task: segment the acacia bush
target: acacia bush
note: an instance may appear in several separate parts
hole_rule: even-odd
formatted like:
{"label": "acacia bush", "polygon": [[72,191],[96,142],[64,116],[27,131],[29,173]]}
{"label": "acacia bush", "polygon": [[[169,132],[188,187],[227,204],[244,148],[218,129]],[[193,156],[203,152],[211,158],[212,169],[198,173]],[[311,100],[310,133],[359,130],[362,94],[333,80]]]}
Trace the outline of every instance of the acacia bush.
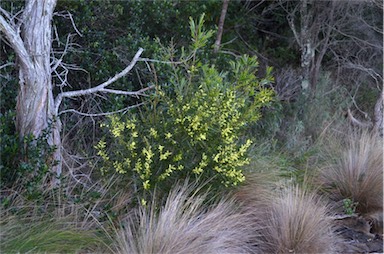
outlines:
{"label": "acacia bush", "polygon": [[[271,82],[270,69],[265,78],[260,80],[256,76],[258,64],[256,57],[244,56],[230,63],[231,70],[227,72],[221,72],[208,63],[202,63],[199,59],[199,55],[213,32],[203,30],[203,15],[198,22],[190,21],[192,43],[188,50],[182,49],[179,57],[180,61],[171,63],[168,81],[163,85],[157,85],[155,93],[145,107],[135,114],[121,116],[115,115],[110,117],[104,125],[108,130],[108,134],[97,144],[98,154],[103,160],[102,172],[116,172],[133,179],[134,185],[137,190],[150,191],[159,182],[163,187],[172,185],[176,180],[188,177],[212,181],[213,185],[221,187],[235,186],[244,181],[245,177],[242,172],[242,167],[250,162],[247,152],[252,143],[250,139],[243,138],[245,131],[260,118],[260,109],[270,103],[273,99],[273,91],[264,86]],[[166,56],[170,59],[175,59],[175,51],[172,46],[164,50]]]}

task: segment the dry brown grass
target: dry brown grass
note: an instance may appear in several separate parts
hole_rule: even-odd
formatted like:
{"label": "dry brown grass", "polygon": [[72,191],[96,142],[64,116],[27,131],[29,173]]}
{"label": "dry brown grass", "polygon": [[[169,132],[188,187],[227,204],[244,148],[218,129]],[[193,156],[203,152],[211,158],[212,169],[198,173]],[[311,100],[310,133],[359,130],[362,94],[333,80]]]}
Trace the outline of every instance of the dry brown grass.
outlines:
{"label": "dry brown grass", "polygon": [[235,196],[241,203],[242,208],[250,214],[252,214],[254,229],[254,239],[257,239],[257,245],[252,253],[334,253],[338,242],[343,242],[334,232],[332,216],[326,203],[314,192],[310,192],[304,183],[303,185],[305,189],[301,189],[297,186],[292,187],[292,183],[288,181],[267,181],[261,176],[251,174],[244,185],[240,187]]}
{"label": "dry brown grass", "polygon": [[205,204],[206,195],[196,195],[194,191],[197,187],[184,185],[182,186],[176,186],[170,193],[163,207],[159,208],[155,202],[147,207],[140,207],[134,215],[130,217],[127,224],[118,234],[118,246],[117,248],[119,253],[155,253],[169,254],[182,253],[196,254],[207,253],[251,253],[250,243],[252,235],[252,230],[249,216],[239,211],[231,200],[223,200],[211,206]]}
{"label": "dry brown grass", "polygon": [[328,213],[328,209],[320,199],[314,194],[301,190],[297,187],[289,187],[274,194],[270,194],[265,200],[260,212],[258,210],[259,218],[258,224],[263,228],[259,231],[261,243],[259,247],[263,253],[334,253],[337,236],[333,233],[332,220]]}
{"label": "dry brown grass", "polygon": [[350,199],[357,203],[356,212],[363,214],[370,213],[383,210],[383,142],[381,137],[363,130],[362,132],[355,132],[349,136],[346,140],[341,138],[334,138],[332,142],[336,142],[342,144],[337,150],[329,150],[329,163],[320,173],[320,180],[324,189],[330,192],[334,200]]}

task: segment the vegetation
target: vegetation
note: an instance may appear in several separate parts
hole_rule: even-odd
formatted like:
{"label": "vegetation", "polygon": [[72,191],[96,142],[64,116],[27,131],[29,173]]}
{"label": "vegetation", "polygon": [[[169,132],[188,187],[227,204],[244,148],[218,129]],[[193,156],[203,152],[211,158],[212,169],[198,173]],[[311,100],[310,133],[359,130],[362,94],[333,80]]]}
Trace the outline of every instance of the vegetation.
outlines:
{"label": "vegetation", "polygon": [[[285,253],[289,252],[298,253],[333,253],[338,239],[332,228],[332,220],[327,208],[315,194],[301,190],[297,186],[292,186],[270,195],[266,201],[259,203],[255,202],[251,204],[259,221],[258,225],[262,225],[259,231],[261,242],[259,247],[262,253]],[[264,209],[257,208],[263,204]]]}
{"label": "vegetation", "polygon": [[328,152],[332,157],[328,159],[329,165],[325,168],[321,170],[321,181],[324,190],[329,191],[332,197],[337,200],[350,199],[351,205],[355,203],[357,213],[364,214],[383,210],[383,146],[382,139],[365,131],[357,133],[351,134],[344,138],[335,139],[334,142],[338,142],[340,147],[334,152],[331,147]]}
{"label": "vegetation", "polygon": [[216,181],[219,185],[228,186],[235,186],[243,182],[245,178],[242,172],[242,167],[249,164],[248,151],[252,141],[248,139],[241,141],[247,128],[260,118],[260,109],[268,104],[273,98],[273,90],[264,87],[272,80],[269,73],[267,77],[261,80],[257,79],[256,74],[258,63],[256,58],[244,56],[235,61],[230,62],[231,70],[227,73],[220,72],[214,67],[207,64],[202,64],[198,56],[200,50],[206,43],[213,31],[202,31],[203,15],[197,24],[191,19],[192,45],[188,54],[179,56],[183,59],[191,59],[184,61],[182,66],[177,65],[173,67],[168,87],[163,88],[157,87],[149,106],[144,106],[139,114],[132,114],[124,118],[111,116],[109,122],[106,126],[110,133],[111,138],[107,141],[103,138],[97,145],[98,153],[106,163],[102,170],[106,172],[111,170],[128,176],[134,180],[135,188],[149,190],[160,183],[167,185],[180,179],[193,176],[203,181],[211,179],[212,186]]}
{"label": "vegetation", "polygon": [[135,211],[133,216],[127,219],[118,232],[118,243],[117,247],[120,253],[249,253],[252,249],[251,241],[253,236],[250,217],[240,212],[234,201],[224,199],[209,207],[205,204],[207,193],[203,194],[196,194],[201,186],[194,184],[188,186],[187,182],[182,185],[176,185],[169,194],[162,208],[154,201],[146,206],[141,206]]}
{"label": "vegetation", "polygon": [[[0,248],[3,253],[284,253],[324,253],[341,252],[337,246],[344,241],[335,231],[335,218],[357,216],[367,224],[372,232],[382,232],[383,188],[383,88],[382,3],[375,1],[225,1],[212,0],[199,2],[178,0],[154,1],[38,1],[3,1],[0,6],[0,29],[2,33],[0,89],[0,208]],[[221,41],[216,39],[219,25],[222,30]],[[35,24],[40,24],[38,33],[32,33]],[[222,11],[226,11],[225,20],[220,19]]]}

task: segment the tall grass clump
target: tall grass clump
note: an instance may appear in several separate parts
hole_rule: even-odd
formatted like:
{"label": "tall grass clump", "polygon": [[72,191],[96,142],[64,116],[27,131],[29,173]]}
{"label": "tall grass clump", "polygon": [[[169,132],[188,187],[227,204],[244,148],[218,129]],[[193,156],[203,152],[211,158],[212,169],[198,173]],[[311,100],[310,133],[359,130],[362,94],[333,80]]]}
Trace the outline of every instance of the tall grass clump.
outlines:
{"label": "tall grass clump", "polygon": [[166,254],[187,253],[191,254],[210,253],[250,253],[251,227],[249,217],[239,211],[232,200],[222,200],[211,206],[206,205],[206,194],[196,194],[196,186],[183,184],[172,189],[163,206],[159,207],[157,202],[153,202],[147,206],[142,206],[131,216],[127,219],[127,223],[118,233],[117,248],[119,253],[159,253]]}
{"label": "tall grass clump", "polygon": [[263,253],[334,253],[336,237],[333,232],[332,224],[332,220],[328,213],[328,209],[316,195],[300,189],[297,187],[288,187],[275,194],[270,196],[262,207],[263,211],[260,212],[260,224],[262,228],[260,232],[261,245],[259,247]]}
{"label": "tall grass clump", "polygon": [[40,217],[22,218],[14,216],[3,218],[0,226],[1,234],[0,248],[2,253],[66,253],[91,252],[106,248],[105,246],[101,247],[103,244],[101,238],[97,236],[94,232],[76,227],[73,222],[60,219]]}
{"label": "tall grass clump", "polygon": [[[346,137],[342,138],[332,138],[333,142],[328,147],[332,149],[332,147],[337,149],[328,151],[329,157],[329,161],[326,166],[320,173],[320,178],[323,188],[331,194],[331,197],[337,201],[349,199],[356,203],[356,212],[362,214],[382,211],[383,207],[383,140],[379,135],[371,133],[367,131],[354,132]],[[337,141],[338,145],[332,144]]]}
{"label": "tall grass clump", "polygon": [[111,240],[106,221],[108,218],[112,221],[127,210],[130,203],[130,194],[123,190],[115,191],[115,177],[106,179],[106,183],[96,182],[91,186],[75,186],[80,183],[64,175],[60,187],[54,189],[48,188],[39,196],[31,200],[29,191],[16,184],[12,189],[2,190],[0,197],[0,253],[111,253]]}
{"label": "tall grass clump", "polygon": [[254,246],[253,253],[334,253],[337,239],[332,226],[332,220],[327,205],[313,192],[286,183],[282,185],[278,184],[274,186],[271,183],[267,184],[256,177],[250,182],[239,189],[236,196],[241,203],[241,207],[249,213],[252,217],[252,223],[254,225],[253,238],[258,240]]}

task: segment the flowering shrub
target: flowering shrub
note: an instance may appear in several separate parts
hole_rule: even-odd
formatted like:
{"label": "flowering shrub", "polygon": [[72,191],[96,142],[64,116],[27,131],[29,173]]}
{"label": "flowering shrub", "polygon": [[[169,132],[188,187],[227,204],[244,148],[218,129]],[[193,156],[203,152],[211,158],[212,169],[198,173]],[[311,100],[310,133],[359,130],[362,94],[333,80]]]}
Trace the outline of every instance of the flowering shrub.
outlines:
{"label": "flowering shrub", "polygon": [[180,59],[188,59],[181,65],[173,64],[168,86],[158,86],[155,94],[146,107],[142,108],[141,112],[127,116],[111,116],[105,125],[111,134],[97,144],[98,154],[104,161],[103,171],[107,172],[112,169],[118,173],[128,175],[133,181],[138,189],[149,191],[157,184],[171,184],[180,178],[189,177],[194,177],[202,179],[210,179],[221,186],[232,186],[237,185],[245,180],[242,170],[243,166],[249,163],[247,152],[252,143],[250,139],[242,140],[244,132],[249,124],[258,120],[260,116],[260,108],[267,105],[273,98],[273,91],[263,86],[272,80],[269,69],[266,78],[260,81],[256,78],[255,73],[257,69],[257,58],[245,56],[230,64],[232,69],[230,73],[219,73],[215,67],[200,63],[197,57],[198,49],[204,45],[211,34],[202,30],[202,18],[197,27],[191,21],[191,29],[194,43],[191,48],[190,57],[181,56]]}

